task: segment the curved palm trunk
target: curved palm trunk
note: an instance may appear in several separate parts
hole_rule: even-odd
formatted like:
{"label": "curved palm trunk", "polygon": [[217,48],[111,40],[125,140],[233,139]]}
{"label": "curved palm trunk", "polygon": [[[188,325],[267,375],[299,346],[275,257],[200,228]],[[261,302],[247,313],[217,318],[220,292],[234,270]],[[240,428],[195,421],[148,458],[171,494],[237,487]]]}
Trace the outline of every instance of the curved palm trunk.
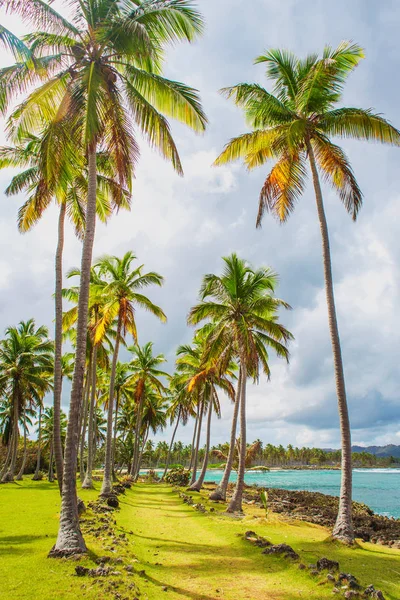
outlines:
{"label": "curved palm trunk", "polygon": [[181,408],[180,406],[178,413],[177,420],[173,433],[169,448],[164,471],[162,477],[161,476],[161,481],[163,481],[167,473],[171,455],[173,445],[177,429],[179,424],[181,412]]}
{"label": "curved palm trunk", "polygon": [[193,434],[191,449],[191,454],[190,459],[189,470],[191,470],[192,469],[194,456],[195,448],[196,437],[198,424],[199,414],[199,407],[195,418],[195,423],[194,427]]}
{"label": "curved palm trunk", "polygon": [[38,430],[38,444],[37,459],[35,472],[33,478],[33,480],[38,480],[39,478],[40,467],[41,457],[41,424],[42,410],[42,406],[40,403],[39,408]]}
{"label": "curved palm trunk", "polygon": [[200,492],[204,481],[208,464],[209,456],[210,443],[211,421],[213,409],[213,401],[212,396],[209,401],[208,416],[207,420],[206,439],[206,447],[202,467],[199,478],[189,487],[189,490],[194,491]]}
{"label": "curved palm trunk", "polygon": [[247,372],[246,360],[242,358],[241,361],[241,378],[240,411],[240,437],[239,462],[237,480],[235,491],[227,508],[227,512],[242,512],[242,500],[244,485],[244,480],[246,456],[246,394]]}
{"label": "curved palm trunk", "polygon": [[2,478],[2,482],[9,482],[14,480],[15,471],[17,459],[18,449],[19,429],[18,425],[19,417],[19,400],[18,393],[14,393],[13,402],[12,432],[11,441],[11,457],[9,466]]}
{"label": "curved palm trunk", "polygon": [[134,453],[131,470],[131,475],[136,481],[136,476],[138,461],[139,453],[140,437],[140,433],[142,422],[142,418],[144,399],[144,385],[141,393],[138,408],[136,420],[135,433]]}
{"label": "curved palm trunk", "polygon": [[119,392],[117,392],[116,399],[115,415],[114,420],[114,433],[113,437],[112,456],[112,476],[113,482],[114,482],[118,481],[115,471],[115,459],[116,449],[117,427],[118,416],[119,404]]}
{"label": "curved palm trunk", "polygon": [[119,314],[114,351],[113,356],[110,380],[108,407],[107,430],[106,442],[105,461],[104,473],[101,494],[103,496],[109,495],[112,491],[112,460],[113,438],[113,427],[114,405],[115,377],[119,350],[122,321],[121,313]]}
{"label": "curved palm trunk", "polygon": [[333,532],[333,537],[348,543],[354,543],[354,534],[352,520],[352,466],[351,443],[351,433],[346,394],[344,372],[342,358],[339,332],[336,313],[333,284],[328,228],[324,208],[321,188],[313,150],[310,141],[307,146],[313,180],[322,240],[323,261],[326,297],[327,301],[329,325],[333,355],[341,435],[342,454],[341,477],[341,487],[338,516]]}
{"label": "curved palm trunk", "polygon": [[24,409],[23,416],[24,438],[23,458],[20,470],[16,477],[16,480],[21,480],[23,479],[23,475],[25,468],[27,453],[27,435],[26,420],[26,416],[25,407]]}
{"label": "curved palm trunk", "polygon": [[79,438],[79,420],[82,401],[86,351],[90,273],[96,222],[96,179],[97,175],[96,162],[96,144],[92,143],[88,148],[88,190],[86,214],[86,226],[82,252],[81,270],[76,341],[75,363],[65,447],[60,525],[56,543],[49,556],[63,556],[86,552],[86,546],[79,525],[76,484],[76,469]]}
{"label": "curved palm trunk", "polygon": [[84,480],[82,486],[85,489],[93,489],[93,484],[92,473],[93,469],[94,447],[94,429],[95,423],[94,419],[95,411],[96,389],[97,377],[97,344],[95,344],[93,350],[92,364],[91,381],[91,390],[90,401],[89,416],[88,439],[88,448],[87,467]]}
{"label": "curved palm trunk", "polygon": [[197,472],[198,454],[200,441],[202,421],[203,415],[203,402],[200,402],[198,410],[198,417],[197,432],[196,443],[193,460],[193,468],[192,475],[190,483],[190,487],[196,481],[197,477]]}
{"label": "curved palm trunk", "polygon": [[6,459],[0,472],[0,481],[2,480],[3,476],[7,469],[11,458],[12,449],[11,438],[9,441],[6,457]]}
{"label": "curved palm trunk", "polygon": [[48,473],[48,481],[50,482],[54,482],[53,460],[54,458],[53,453],[54,455],[54,441],[52,438],[50,448],[49,464]]}
{"label": "curved palm trunk", "polygon": [[209,498],[212,500],[225,501],[230,475],[232,470],[236,446],[236,439],[237,423],[239,412],[240,402],[241,382],[242,378],[240,369],[239,374],[238,384],[232,420],[229,451],[226,464],[221,482],[214,491],[210,494]]}
{"label": "curved palm trunk", "polygon": [[66,203],[62,202],[60,208],[58,227],[58,241],[55,260],[55,344],[54,367],[54,397],[53,401],[54,411],[53,434],[54,446],[54,451],[57,477],[60,494],[62,491],[63,453],[61,434],[61,405],[62,383],[62,314],[63,310],[62,295],[62,259],[64,243],[64,227],[66,211]]}

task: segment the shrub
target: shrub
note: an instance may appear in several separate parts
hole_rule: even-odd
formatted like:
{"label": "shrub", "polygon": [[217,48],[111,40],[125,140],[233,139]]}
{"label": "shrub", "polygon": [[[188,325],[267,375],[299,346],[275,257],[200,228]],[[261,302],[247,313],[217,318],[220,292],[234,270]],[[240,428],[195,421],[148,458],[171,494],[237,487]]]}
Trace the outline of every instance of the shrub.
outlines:
{"label": "shrub", "polygon": [[148,469],[150,470],[146,473],[146,480],[150,482],[159,481],[159,476],[158,476],[156,471],[152,469]]}
{"label": "shrub", "polygon": [[188,485],[190,480],[190,471],[182,468],[177,469],[171,469],[167,474],[164,480],[168,483],[179,486],[184,487]]}

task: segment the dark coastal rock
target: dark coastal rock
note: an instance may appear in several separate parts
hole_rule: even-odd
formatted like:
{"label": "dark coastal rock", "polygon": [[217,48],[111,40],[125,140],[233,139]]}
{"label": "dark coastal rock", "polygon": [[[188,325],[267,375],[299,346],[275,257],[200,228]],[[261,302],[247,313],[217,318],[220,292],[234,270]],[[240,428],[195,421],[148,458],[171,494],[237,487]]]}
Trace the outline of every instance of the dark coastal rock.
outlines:
{"label": "dark coastal rock", "polygon": [[334,571],[339,570],[339,563],[336,561],[323,557],[317,561],[317,568],[319,571],[323,570]]}
{"label": "dark coastal rock", "polygon": [[284,558],[289,558],[295,560],[299,559],[299,555],[296,553],[292,547],[286,544],[279,544],[277,545],[272,545],[264,550],[263,549],[263,554],[267,554],[270,555],[275,554],[284,556]]}

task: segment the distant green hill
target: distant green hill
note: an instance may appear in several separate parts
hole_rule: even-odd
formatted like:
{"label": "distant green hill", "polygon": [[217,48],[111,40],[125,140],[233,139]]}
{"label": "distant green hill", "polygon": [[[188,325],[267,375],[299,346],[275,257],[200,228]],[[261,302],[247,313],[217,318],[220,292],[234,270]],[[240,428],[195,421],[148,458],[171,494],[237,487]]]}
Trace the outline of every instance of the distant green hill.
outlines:
{"label": "distant green hill", "polygon": [[353,446],[352,449],[353,452],[366,452],[377,456],[384,457],[394,456],[392,457],[400,458],[400,445],[389,444],[385,446],[370,446],[366,447],[358,446]]}
{"label": "distant green hill", "polygon": [[[385,446],[369,446],[367,447],[354,445],[352,448],[352,452],[358,453],[365,452],[374,455],[378,457],[388,457],[392,456],[396,458],[400,458],[400,445],[389,444]],[[329,448],[324,448],[323,451],[327,452],[331,452],[336,450]]]}

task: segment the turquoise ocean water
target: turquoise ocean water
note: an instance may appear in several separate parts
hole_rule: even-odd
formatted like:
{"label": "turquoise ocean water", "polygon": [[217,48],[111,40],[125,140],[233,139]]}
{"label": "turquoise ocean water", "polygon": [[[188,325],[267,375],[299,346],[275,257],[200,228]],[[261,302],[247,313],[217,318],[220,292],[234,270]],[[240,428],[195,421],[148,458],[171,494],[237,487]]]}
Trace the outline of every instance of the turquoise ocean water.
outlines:
{"label": "turquoise ocean water", "polygon": [[[400,469],[355,469],[353,473],[353,496],[354,500],[365,503],[377,513],[388,516],[400,518]],[[246,472],[245,481],[248,485],[255,484],[260,486],[282,488],[282,489],[316,491],[331,495],[339,495],[341,472],[336,470],[285,470],[281,471],[257,472]],[[222,470],[207,471],[206,481],[218,481],[222,476]],[[230,481],[235,481],[237,474],[233,474]]]}

